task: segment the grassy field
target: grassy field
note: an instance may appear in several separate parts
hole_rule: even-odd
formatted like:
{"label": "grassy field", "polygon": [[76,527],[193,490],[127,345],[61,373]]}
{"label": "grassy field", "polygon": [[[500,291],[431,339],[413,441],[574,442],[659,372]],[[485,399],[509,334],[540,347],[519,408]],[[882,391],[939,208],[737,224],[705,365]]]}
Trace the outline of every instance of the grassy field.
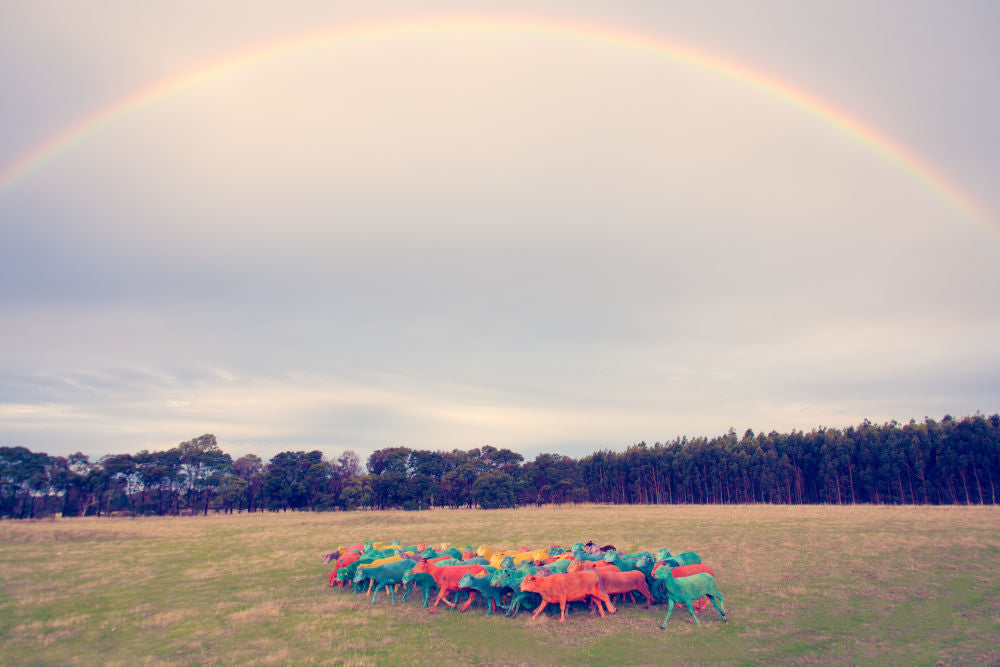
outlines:
{"label": "grassy field", "polygon": [[[734,664],[1000,664],[1000,509],[977,507],[568,507],[499,511],[300,513],[144,519],[72,519],[0,523],[0,664],[404,664],[425,663],[634,664],[667,663]],[[631,551],[665,546],[697,552],[716,570],[730,620],[724,625],[711,607],[703,612],[701,628],[678,609],[666,630],[659,630],[665,608],[621,604],[617,615],[601,618],[575,612],[561,625],[557,617],[488,617],[479,605],[462,614],[447,608],[432,616],[420,606],[419,595],[393,607],[386,597],[373,607],[364,596],[328,588],[321,554],[349,541],[395,538],[457,545],[538,546],[592,539]]]}

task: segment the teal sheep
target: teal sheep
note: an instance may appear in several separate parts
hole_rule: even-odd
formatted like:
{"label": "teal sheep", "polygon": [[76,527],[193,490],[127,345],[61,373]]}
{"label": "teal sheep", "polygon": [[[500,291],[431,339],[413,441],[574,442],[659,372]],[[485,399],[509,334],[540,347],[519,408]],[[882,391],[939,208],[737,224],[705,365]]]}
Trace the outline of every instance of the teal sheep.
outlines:
{"label": "teal sheep", "polygon": [[397,561],[379,566],[361,569],[356,572],[353,580],[356,585],[367,578],[374,582],[373,595],[371,603],[375,604],[379,590],[388,587],[394,605],[396,601],[394,591],[395,585],[403,583],[404,574],[414,567],[415,561],[407,559]]}
{"label": "teal sheep", "polygon": [[676,602],[685,605],[696,622],[700,627],[700,622],[693,606],[693,602],[703,597],[708,597],[717,610],[723,622],[727,621],[724,606],[723,596],[717,587],[715,578],[711,575],[706,573],[700,573],[678,578],[673,577],[669,567],[662,567],[657,570],[657,577],[665,587],[667,592],[667,612],[661,628],[665,629]]}

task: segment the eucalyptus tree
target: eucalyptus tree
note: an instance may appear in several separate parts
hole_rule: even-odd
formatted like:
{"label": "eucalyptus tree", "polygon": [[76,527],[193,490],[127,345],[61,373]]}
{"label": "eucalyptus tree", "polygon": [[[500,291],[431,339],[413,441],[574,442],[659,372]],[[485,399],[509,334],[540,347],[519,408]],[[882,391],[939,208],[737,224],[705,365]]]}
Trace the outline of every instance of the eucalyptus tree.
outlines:
{"label": "eucalyptus tree", "polygon": [[215,492],[223,475],[231,469],[232,463],[231,457],[220,449],[214,435],[207,434],[182,443],[178,447],[181,465],[187,486],[186,493],[189,508],[194,511],[202,510],[207,515],[211,498]]}

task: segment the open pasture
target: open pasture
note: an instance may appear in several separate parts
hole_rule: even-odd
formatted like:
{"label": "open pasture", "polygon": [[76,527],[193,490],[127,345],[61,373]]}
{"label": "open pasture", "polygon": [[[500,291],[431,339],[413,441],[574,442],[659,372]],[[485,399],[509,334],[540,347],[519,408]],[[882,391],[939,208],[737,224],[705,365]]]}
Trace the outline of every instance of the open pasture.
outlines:
{"label": "open pasture", "polygon": [[[658,507],[567,506],[497,511],[443,510],[420,512],[293,513],[169,518],[69,519],[0,523],[0,662],[7,664],[285,664],[542,663],[631,664],[637,663],[768,664],[995,664],[1000,662],[1000,509],[985,507],[662,506]],[[372,607],[367,597],[328,587],[322,555],[339,545],[367,539],[394,540],[457,545],[544,546],[590,540],[632,551],[661,547],[697,551],[716,571],[730,621],[724,625],[711,607],[702,612],[700,629],[685,611],[675,610],[667,630],[659,630],[665,609],[622,602],[617,614],[602,618],[576,611],[562,625],[556,616],[488,616],[479,604],[462,613],[446,608],[431,616],[421,607],[418,593],[394,607],[385,595]]]}

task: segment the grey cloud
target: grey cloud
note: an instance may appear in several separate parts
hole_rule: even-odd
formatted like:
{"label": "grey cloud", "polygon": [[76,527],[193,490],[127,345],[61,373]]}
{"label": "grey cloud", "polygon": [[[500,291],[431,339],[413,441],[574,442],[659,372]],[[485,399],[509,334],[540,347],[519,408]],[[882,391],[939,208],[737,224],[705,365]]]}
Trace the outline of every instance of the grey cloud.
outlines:
{"label": "grey cloud", "polygon": [[[76,429],[74,449],[163,447],[210,429],[239,452],[314,447],[369,449],[392,444],[439,446],[494,444],[529,451],[563,448],[566,452],[747,428],[811,428],[815,423],[987,411],[996,400],[994,336],[999,323],[997,240],[894,163],[802,110],[733,81],[640,52],[542,36],[452,42],[408,36],[293,54],[171,96],[109,124],[0,197],[0,404],[4,436],[54,451]],[[784,4],[763,24],[716,23],[720,7],[732,18],[748,8],[633,3],[650,32],[668,37],[681,25],[700,26],[687,40],[780,74],[796,72],[864,119],[899,121],[900,138],[929,137],[920,147],[951,167],[977,127],[984,146],[994,145],[995,115],[976,120],[970,106],[995,109],[995,90],[940,85],[965,96],[962,109],[927,111],[918,84],[886,85],[900,63],[860,65],[890,49],[858,27],[859,12],[841,6]],[[95,89],[67,92],[83,114],[96,89],[163,76],[153,43],[180,49],[193,63],[214,51],[207,27],[186,38],[171,20],[152,33],[163,7],[125,12],[150,30],[145,48],[126,36],[106,47],[137,58],[100,84],[96,55],[87,67]],[[45,133],[54,115],[48,94],[21,84],[30,102],[50,109],[36,127],[23,112],[0,110],[19,132]],[[956,170],[963,184],[988,181],[995,171],[979,150]],[[217,49],[225,50],[274,33],[251,21]],[[947,63],[969,63],[970,50],[941,30]],[[912,61],[927,27],[893,36]],[[25,70],[49,83],[66,77],[65,66]],[[832,57],[844,43],[857,44],[856,64]],[[69,58],[90,41],[76,32],[63,45]],[[5,60],[0,87],[22,75]],[[972,126],[942,127],[951,112]],[[830,19],[842,33],[815,32]]]}

